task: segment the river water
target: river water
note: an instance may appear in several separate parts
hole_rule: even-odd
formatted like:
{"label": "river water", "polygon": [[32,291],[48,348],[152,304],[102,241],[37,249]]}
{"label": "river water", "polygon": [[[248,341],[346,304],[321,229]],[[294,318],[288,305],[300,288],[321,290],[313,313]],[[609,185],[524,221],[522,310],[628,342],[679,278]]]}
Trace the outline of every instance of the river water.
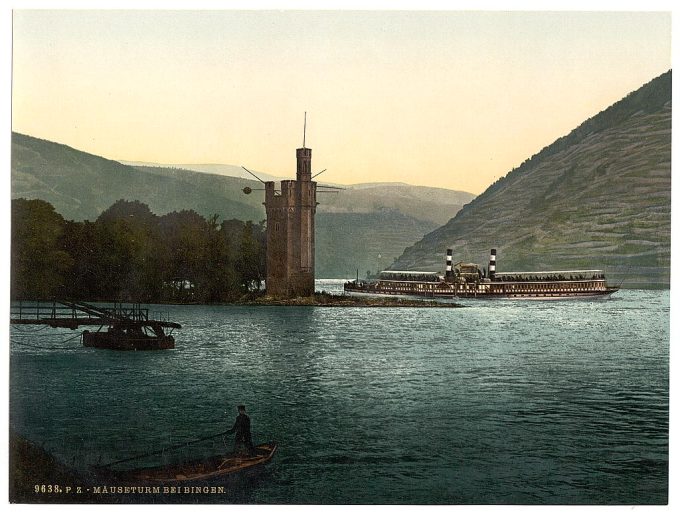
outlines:
{"label": "river water", "polygon": [[[295,503],[580,504],[665,504],[668,484],[669,291],[622,291],[605,301],[465,301],[465,308],[348,308],[198,306],[152,306],[151,311],[166,312],[185,327],[176,332],[176,350],[149,352],[121,352],[83,348],[74,331],[24,327],[11,328],[10,387],[10,421],[12,428],[78,470],[222,431],[233,424],[238,402],[248,405],[255,442],[278,440],[280,451],[261,477],[224,496],[201,496],[197,502]],[[147,460],[156,463],[213,454],[226,448],[219,438]],[[318,281],[317,289],[341,290],[341,283]]]}

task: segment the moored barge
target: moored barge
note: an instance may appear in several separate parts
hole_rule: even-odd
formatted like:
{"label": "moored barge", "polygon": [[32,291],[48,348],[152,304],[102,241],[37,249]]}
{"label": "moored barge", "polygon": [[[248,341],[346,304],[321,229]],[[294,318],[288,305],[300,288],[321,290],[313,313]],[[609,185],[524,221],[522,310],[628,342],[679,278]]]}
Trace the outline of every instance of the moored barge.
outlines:
{"label": "moored barge", "polygon": [[479,264],[460,262],[452,265],[452,250],[448,249],[447,254],[445,275],[434,272],[400,271],[382,271],[375,281],[351,281],[344,284],[345,293],[356,295],[417,297],[422,298],[504,298],[553,299],[606,297],[618,291],[619,287],[608,286],[603,270],[579,270],[520,272],[496,272],[496,249],[491,249],[488,272],[480,270]]}
{"label": "moored barge", "polygon": [[93,332],[86,330],[82,332],[82,341],[84,346],[88,347],[101,348],[125,351],[125,350],[136,351],[158,350],[173,349],[175,346],[175,338],[171,335],[166,335],[162,328],[159,324],[155,323],[149,325],[150,333],[147,331],[147,327],[141,324],[127,323],[125,324],[115,323],[105,331],[100,330]]}

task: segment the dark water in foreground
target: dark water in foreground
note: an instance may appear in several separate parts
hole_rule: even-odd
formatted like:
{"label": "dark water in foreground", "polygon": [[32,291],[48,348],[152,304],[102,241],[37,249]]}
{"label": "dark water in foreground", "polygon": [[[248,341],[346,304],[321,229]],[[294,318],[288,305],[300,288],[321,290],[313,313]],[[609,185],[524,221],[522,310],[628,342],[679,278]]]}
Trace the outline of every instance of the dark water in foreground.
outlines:
{"label": "dark water in foreground", "polygon": [[[665,504],[668,478],[668,407],[669,291],[623,291],[607,301],[469,301],[463,309],[159,306],[186,327],[176,333],[177,348],[172,351],[126,353],[82,348],[72,331],[19,327],[12,328],[10,409],[13,428],[68,463],[83,468],[219,432],[232,424],[237,403],[247,403],[256,441],[278,440],[281,450],[262,478],[235,497],[198,499],[202,502],[298,503],[607,504]],[[218,438],[166,456],[166,460],[210,454],[225,448]]]}

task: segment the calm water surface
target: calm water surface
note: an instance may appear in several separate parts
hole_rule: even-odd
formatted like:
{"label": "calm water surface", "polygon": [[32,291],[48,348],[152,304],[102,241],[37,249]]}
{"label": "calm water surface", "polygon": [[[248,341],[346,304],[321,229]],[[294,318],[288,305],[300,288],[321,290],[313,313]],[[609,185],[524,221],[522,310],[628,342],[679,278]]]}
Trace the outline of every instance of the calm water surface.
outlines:
{"label": "calm water surface", "polygon": [[[220,501],[260,503],[661,504],[667,500],[668,465],[669,291],[623,291],[606,301],[468,301],[465,308],[367,308],[156,306],[150,310],[166,311],[185,327],[176,333],[176,350],[129,353],[82,348],[74,331],[14,326],[11,338],[11,427],[68,463],[81,469],[219,432],[233,424],[236,403],[245,403],[252,418],[254,441],[278,440],[281,449],[262,477]],[[149,460],[154,463],[217,453],[226,447],[219,438]],[[318,287],[336,290],[341,284],[325,283]]]}

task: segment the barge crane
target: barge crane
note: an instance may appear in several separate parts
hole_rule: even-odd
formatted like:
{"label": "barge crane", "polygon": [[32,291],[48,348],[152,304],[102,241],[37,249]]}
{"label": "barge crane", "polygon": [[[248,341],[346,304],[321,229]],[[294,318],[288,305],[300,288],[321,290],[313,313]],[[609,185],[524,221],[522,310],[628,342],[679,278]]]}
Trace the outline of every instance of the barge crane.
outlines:
{"label": "barge crane", "polygon": [[149,319],[149,308],[143,308],[138,304],[115,304],[111,307],[102,307],[83,302],[75,302],[63,300],[57,300],[48,303],[32,302],[28,304],[21,302],[12,304],[10,314],[10,324],[21,325],[47,325],[53,328],[66,328],[74,330],[82,326],[98,326],[97,331],[83,330],[82,335],[83,346],[118,350],[157,350],[174,348],[175,341],[171,331],[182,328],[180,324],[162,319]]}

